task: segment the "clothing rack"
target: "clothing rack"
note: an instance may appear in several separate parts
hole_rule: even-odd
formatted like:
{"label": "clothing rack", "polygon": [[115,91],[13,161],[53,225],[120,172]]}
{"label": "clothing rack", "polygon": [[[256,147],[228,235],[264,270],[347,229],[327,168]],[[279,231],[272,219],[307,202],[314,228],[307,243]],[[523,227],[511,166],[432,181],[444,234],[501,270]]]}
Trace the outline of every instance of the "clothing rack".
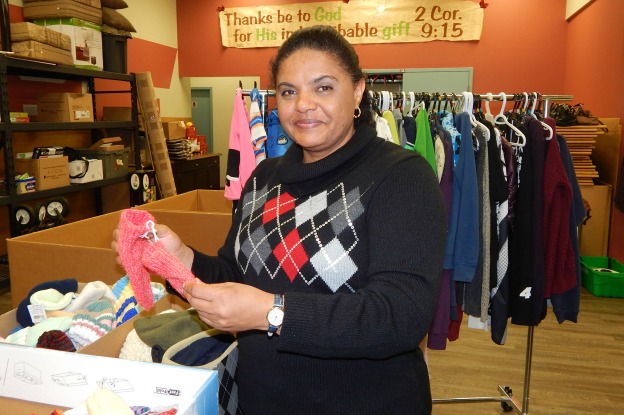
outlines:
{"label": "clothing rack", "polygon": [[[503,411],[508,412],[513,411],[517,414],[522,415],[529,415],[529,395],[531,374],[533,347],[535,326],[529,326],[528,328],[525,361],[525,367],[523,391],[521,402],[518,402],[512,395],[512,390],[509,386],[498,385],[498,390],[501,396],[495,397],[469,397],[433,399],[432,404],[470,403],[500,402]],[[481,97],[488,97],[486,99],[511,101],[526,100],[525,94],[511,94],[501,93],[499,94],[480,94]],[[544,116],[548,116],[549,101],[569,101],[574,98],[570,95],[537,95],[544,103]],[[455,94],[459,99],[464,96]]]}
{"label": "clothing rack", "polygon": [[[549,105],[550,101],[570,101],[574,98],[570,95],[544,95],[534,92],[526,92],[524,93],[508,94],[504,93],[494,94],[490,93],[482,94],[478,94],[472,93],[474,97],[478,97],[483,101],[511,101],[534,100],[536,94],[538,99],[544,103],[544,116],[548,117]],[[464,98],[463,94],[451,93],[430,93],[425,92],[421,93],[415,93],[415,96],[422,100],[425,96],[428,100],[447,101],[457,101]],[[395,100],[404,98],[409,92],[403,92],[399,93],[393,93],[393,99]]]}
{"label": "clothing rack", "polygon": [[[268,105],[267,104],[267,97],[274,97],[277,91],[268,89],[262,90],[258,89],[258,92],[262,99],[261,101],[261,105],[260,109],[261,113],[263,119],[266,119]],[[243,96],[251,96],[252,90],[248,90],[242,89],[242,86],[239,82],[239,86],[241,86]],[[255,82],[254,85],[255,88]]]}
{"label": "clothing rack", "polygon": [[[460,397],[452,398],[432,399],[433,404],[477,403],[490,402],[499,402],[504,412],[514,411],[518,415],[529,415],[529,397],[531,374],[534,337],[534,330],[535,326],[528,326],[525,360],[525,367],[523,391],[521,402],[518,402],[512,395],[512,389],[508,386],[502,385],[498,385],[498,390],[501,396],[489,397]],[[530,99],[532,93],[509,94],[505,93],[494,94],[486,93],[478,96],[494,101],[519,101],[527,99],[525,94],[528,94]],[[548,116],[549,101],[570,101],[574,98],[570,95],[544,95],[538,94],[538,99],[542,100],[544,104],[544,116]],[[276,90],[257,90],[262,97],[262,109],[263,115],[266,108],[266,97],[275,96]],[[448,100],[459,100],[464,98],[463,94],[438,94],[420,93],[421,96],[426,94],[433,98],[433,96],[444,97]],[[243,96],[250,96],[252,90],[242,90]],[[393,95],[393,98],[400,99],[404,94]]]}

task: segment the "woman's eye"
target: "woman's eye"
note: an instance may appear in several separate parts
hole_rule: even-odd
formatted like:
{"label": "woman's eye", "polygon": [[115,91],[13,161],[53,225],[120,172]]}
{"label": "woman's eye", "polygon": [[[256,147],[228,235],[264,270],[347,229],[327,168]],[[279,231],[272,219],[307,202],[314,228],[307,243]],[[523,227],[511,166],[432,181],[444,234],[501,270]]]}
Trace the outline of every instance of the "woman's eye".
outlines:
{"label": "woman's eye", "polygon": [[280,94],[281,94],[282,97],[286,97],[290,96],[294,94],[294,91],[292,90],[282,90]]}
{"label": "woman's eye", "polygon": [[323,85],[319,87],[319,91],[322,92],[327,92],[332,90],[333,89],[332,86],[328,85]]}

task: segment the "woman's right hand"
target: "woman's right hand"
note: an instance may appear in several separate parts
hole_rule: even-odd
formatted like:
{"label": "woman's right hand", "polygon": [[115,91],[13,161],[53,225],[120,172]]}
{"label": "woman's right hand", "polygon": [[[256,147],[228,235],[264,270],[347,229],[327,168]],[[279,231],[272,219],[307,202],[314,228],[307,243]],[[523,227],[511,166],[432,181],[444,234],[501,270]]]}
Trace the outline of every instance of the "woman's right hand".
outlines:
{"label": "woman's right hand", "polygon": [[[167,251],[173,255],[184,264],[186,268],[190,270],[191,268],[194,257],[194,252],[186,245],[183,242],[178,235],[167,226],[160,224],[155,224],[155,228],[158,239],[158,243],[161,243]],[[116,260],[119,265],[122,265],[118,250],[118,244],[119,230],[116,228],[113,232],[113,238],[111,243],[111,247],[116,256]]]}

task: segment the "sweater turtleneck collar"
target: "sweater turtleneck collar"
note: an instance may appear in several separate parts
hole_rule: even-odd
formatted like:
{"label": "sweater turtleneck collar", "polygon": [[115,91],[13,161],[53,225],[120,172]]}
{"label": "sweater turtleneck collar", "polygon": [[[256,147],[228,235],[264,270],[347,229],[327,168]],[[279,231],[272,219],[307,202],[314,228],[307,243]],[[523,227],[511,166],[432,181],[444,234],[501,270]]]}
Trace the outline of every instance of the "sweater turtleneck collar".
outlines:
{"label": "sweater turtleneck collar", "polygon": [[342,147],[320,160],[310,163],[303,163],[303,149],[295,143],[286,152],[281,158],[277,165],[277,174],[279,179],[288,189],[295,196],[302,196],[314,192],[328,183],[335,180],[348,170],[350,165],[357,161],[362,154],[369,150],[376,137],[376,130],[366,125],[358,125],[351,139]]}

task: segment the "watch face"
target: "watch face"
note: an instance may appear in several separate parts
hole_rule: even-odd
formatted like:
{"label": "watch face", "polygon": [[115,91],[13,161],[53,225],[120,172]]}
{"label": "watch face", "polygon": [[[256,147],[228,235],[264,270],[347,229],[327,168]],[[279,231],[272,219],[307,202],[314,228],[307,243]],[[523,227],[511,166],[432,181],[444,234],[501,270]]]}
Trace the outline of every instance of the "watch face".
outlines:
{"label": "watch face", "polygon": [[284,311],[282,309],[278,308],[274,308],[269,311],[269,312],[267,316],[268,321],[270,325],[275,326],[279,326],[282,324],[284,315]]}

